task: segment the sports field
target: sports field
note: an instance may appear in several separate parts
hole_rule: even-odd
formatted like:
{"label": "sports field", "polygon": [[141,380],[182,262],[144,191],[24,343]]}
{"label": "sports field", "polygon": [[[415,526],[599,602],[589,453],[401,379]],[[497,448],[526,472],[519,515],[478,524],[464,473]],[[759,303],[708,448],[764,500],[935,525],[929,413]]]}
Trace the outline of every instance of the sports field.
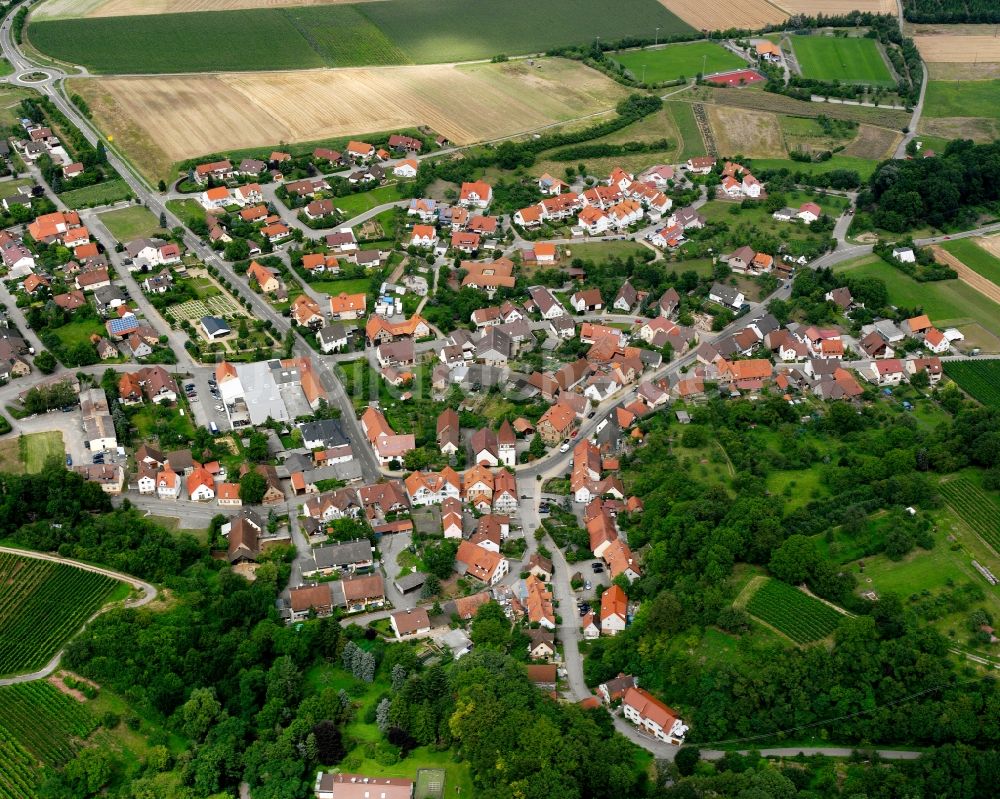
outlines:
{"label": "sports field", "polygon": [[711,74],[739,68],[745,66],[745,62],[734,54],[717,44],[708,42],[696,42],[689,44],[677,44],[655,49],[633,50],[618,53],[613,56],[614,60],[623,65],[640,81],[644,74],[646,82],[655,83],[693,77],[698,73]]}
{"label": "sports field", "polygon": [[889,86],[896,85],[876,42],[871,39],[854,37],[848,38],[829,36],[791,36],[790,40],[803,77],[826,81],[839,81],[843,83],[858,83]]}
{"label": "sports field", "polygon": [[964,81],[932,81],[928,82],[925,98],[924,115],[928,117],[967,117],[1000,119],[1000,80]]}
{"label": "sports field", "polygon": [[111,78],[72,81],[72,89],[86,98],[102,131],[114,135],[115,143],[136,164],[158,177],[169,177],[170,165],[183,159],[244,148],[311,141],[426,125],[460,145],[530,130],[611,108],[628,93],[625,88],[579,62],[546,58],[530,68],[524,60],[499,64],[450,65],[194,76]]}
{"label": "sports field", "polygon": [[662,37],[692,29],[654,0],[619,0],[614,5],[597,0],[483,0],[472,4],[462,0],[387,0],[383,2],[148,15],[144,16],[43,20],[30,24],[30,42],[42,52],[63,61],[83,65],[94,73],[115,74],[266,70],[415,63],[422,64],[484,59],[503,53],[510,55],[542,52],[553,47],[586,43],[598,36],[607,41],[647,34],[658,27]]}

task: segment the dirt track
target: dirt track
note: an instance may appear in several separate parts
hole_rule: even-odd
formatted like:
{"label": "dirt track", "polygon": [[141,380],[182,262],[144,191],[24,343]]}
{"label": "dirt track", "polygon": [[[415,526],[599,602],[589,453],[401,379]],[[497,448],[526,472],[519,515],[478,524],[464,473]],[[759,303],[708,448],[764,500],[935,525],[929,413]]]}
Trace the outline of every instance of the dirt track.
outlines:
{"label": "dirt track", "polygon": [[936,245],[932,245],[931,249],[937,261],[954,269],[958,274],[960,279],[974,289],[988,298],[1000,304],[1000,287],[990,281],[967,266],[955,256]]}

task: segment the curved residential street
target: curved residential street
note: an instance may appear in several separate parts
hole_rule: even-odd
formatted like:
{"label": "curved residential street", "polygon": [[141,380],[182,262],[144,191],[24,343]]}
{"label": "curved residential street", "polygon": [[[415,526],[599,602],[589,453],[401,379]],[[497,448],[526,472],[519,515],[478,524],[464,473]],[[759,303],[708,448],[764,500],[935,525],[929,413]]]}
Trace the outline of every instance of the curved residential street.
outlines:
{"label": "curved residential street", "polygon": [[[4,546],[0,546],[0,552],[41,560],[64,564],[109,577],[126,583],[143,592],[143,596],[124,600],[123,606],[133,608],[147,605],[157,597],[157,589],[152,584],[131,576],[105,568],[54,555]],[[33,672],[0,679],[0,686],[29,682],[45,678],[55,671],[66,648],[64,648],[58,651],[42,669]],[[74,635],[78,634],[98,616],[120,603],[115,602],[106,604],[89,617]]]}

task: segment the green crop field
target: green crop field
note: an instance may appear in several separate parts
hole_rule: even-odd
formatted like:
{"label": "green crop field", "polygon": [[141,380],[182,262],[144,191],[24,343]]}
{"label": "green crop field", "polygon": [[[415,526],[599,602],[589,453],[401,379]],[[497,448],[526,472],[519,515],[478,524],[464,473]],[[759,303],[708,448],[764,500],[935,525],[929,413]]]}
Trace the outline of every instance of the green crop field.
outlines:
{"label": "green crop field", "polygon": [[977,361],[950,361],[944,363],[944,370],[946,375],[957,383],[961,389],[978,401],[985,405],[1000,409],[1000,360],[996,359]]}
{"label": "green crop field", "polygon": [[[53,767],[62,766],[79,750],[81,743],[97,726],[97,721],[84,705],[45,681],[35,681],[0,688],[0,742],[9,735],[38,761]],[[0,766],[0,797],[3,789],[5,770]],[[4,756],[0,743],[0,759]]]}
{"label": "green crop field", "polygon": [[803,77],[826,81],[839,81],[843,83],[858,83],[889,86],[895,85],[876,42],[872,39],[855,37],[849,38],[826,36],[791,36],[791,40]]}
{"label": "green crop field", "polygon": [[110,596],[119,583],[114,579],[68,565],[6,553],[0,553],[0,674],[12,674],[31,671],[43,667],[59,649]]}
{"label": "green crop field", "polygon": [[797,643],[807,643],[825,638],[833,632],[842,617],[836,610],[781,581],[770,579],[753,594],[746,606],[748,612],[786,635]]}
{"label": "green crop field", "polygon": [[677,44],[655,49],[633,50],[614,54],[613,59],[627,68],[637,80],[641,80],[644,73],[647,82],[654,83],[692,77],[699,73],[710,74],[747,67],[743,60],[718,44],[706,42],[696,42],[689,44]]}
{"label": "green crop field", "polygon": [[285,13],[316,53],[330,65],[338,66],[377,64],[401,64],[407,61],[405,54],[374,24],[354,6],[340,5],[321,5],[287,9]]}
{"label": "green crop field", "polygon": [[982,81],[929,81],[926,89],[924,115],[931,118],[950,117],[974,117],[1000,119],[1000,80],[984,80]]}
{"label": "green crop field", "polygon": [[[373,3],[117,17],[45,20],[30,23],[29,36],[33,47],[57,59],[86,66],[91,72],[107,74],[269,70],[404,63],[437,63],[488,58],[503,52],[512,55],[543,52],[552,47],[585,43],[599,36],[606,41],[647,34],[659,26],[662,37],[692,29],[654,0],[621,0],[613,5],[597,0],[506,0],[484,0],[471,4],[463,0],[436,0],[432,3],[409,0],[387,0]],[[505,24],[495,24],[501,13]]]}
{"label": "green crop field", "polygon": [[995,284],[1000,285],[1000,260],[982,247],[977,244],[975,239],[966,238],[945,242],[940,245],[943,249],[955,256],[971,269]]}
{"label": "green crop field", "polygon": [[961,477],[939,483],[939,491],[946,502],[969,528],[996,552],[1000,552],[1000,507],[984,492],[968,479]]}

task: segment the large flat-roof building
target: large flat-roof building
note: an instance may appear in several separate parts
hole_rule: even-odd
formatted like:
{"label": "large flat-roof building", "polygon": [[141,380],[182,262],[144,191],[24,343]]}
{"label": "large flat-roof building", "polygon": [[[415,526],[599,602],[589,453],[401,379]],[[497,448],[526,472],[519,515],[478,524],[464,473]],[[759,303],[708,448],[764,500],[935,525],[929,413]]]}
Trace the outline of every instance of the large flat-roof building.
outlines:
{"label": "large flat-roof building", "polygon": [[289,359],[276,359],[243,364],[221,363],[216,369],[219,391],[232,427],[263,424],[268,418],[277,421],[290,421],[298,417],[311,415],[326,396],[308,358],[293,358]]}

